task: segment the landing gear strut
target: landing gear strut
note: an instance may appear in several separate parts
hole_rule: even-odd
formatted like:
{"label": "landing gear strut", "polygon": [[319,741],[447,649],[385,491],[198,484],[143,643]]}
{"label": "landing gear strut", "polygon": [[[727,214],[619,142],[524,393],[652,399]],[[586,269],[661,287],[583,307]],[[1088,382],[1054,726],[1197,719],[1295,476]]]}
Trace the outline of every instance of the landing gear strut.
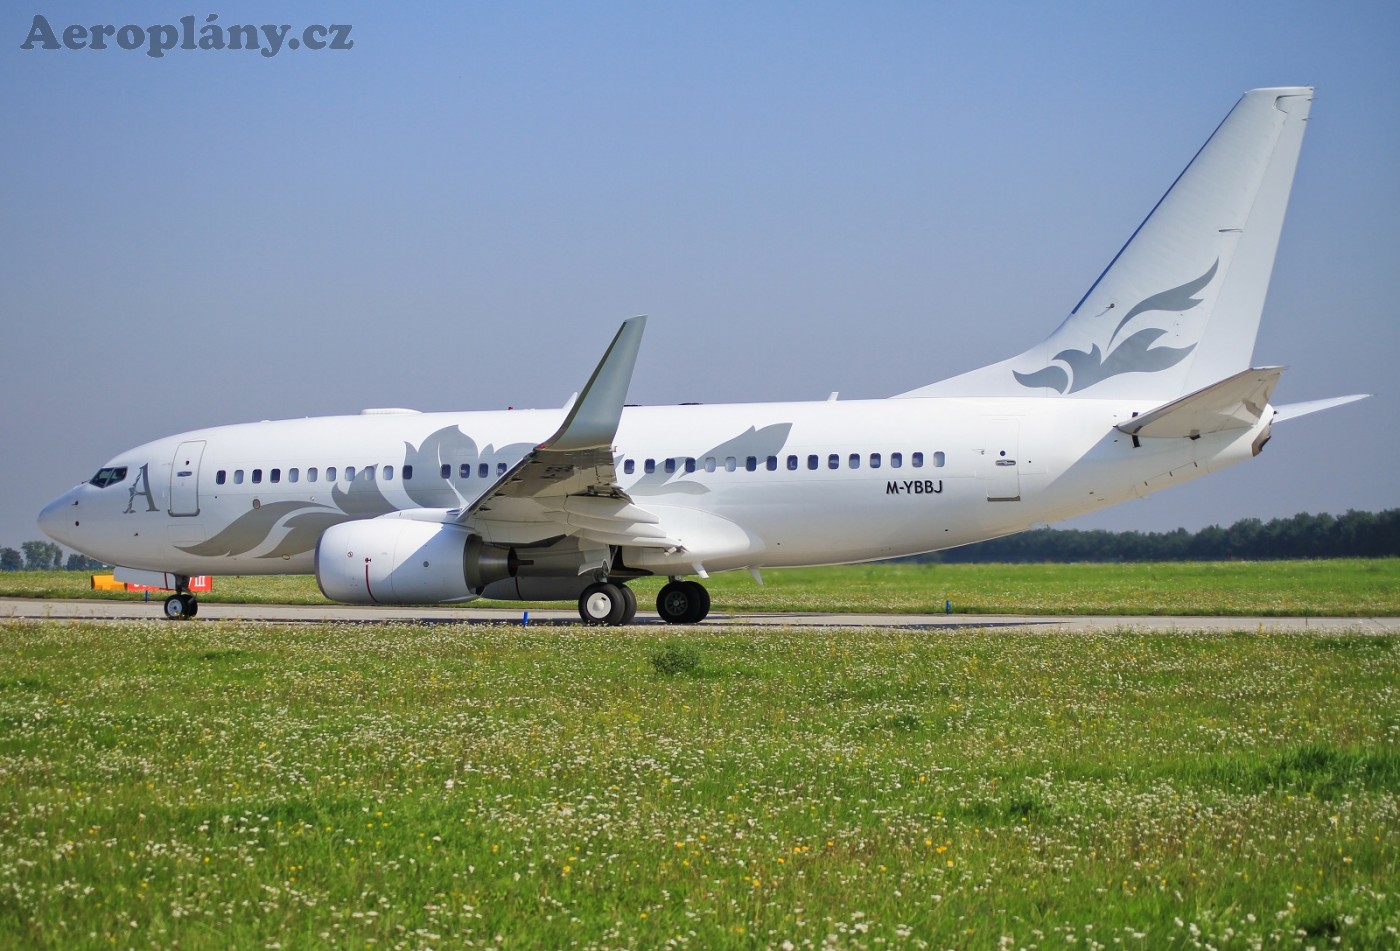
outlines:
{"label": "landing gear strut", "polygon": [[706,617],[710,608],[710,597],[708,592],[699,582],[673,580],[661,588],[657,598],[657,609],[663,621],[673,624],[692,624],[697,623]]}
{"label": "landing gear strut", "polygon": [[188,576],[176,576],[176,593],[167,598],[164,603],[164,612],[167,619],[174,620],[183,620],[195,617],[198,612],[198,604],[196,596],[188,591]]}
{"label": "landing gear strut", "polygon": [[616,584],[608,582],[599,582],[588,586],[581,595],[578,603],[580,616],[586,625],[613,626],[631,623],[637,611],[636,594],[625,584]]}

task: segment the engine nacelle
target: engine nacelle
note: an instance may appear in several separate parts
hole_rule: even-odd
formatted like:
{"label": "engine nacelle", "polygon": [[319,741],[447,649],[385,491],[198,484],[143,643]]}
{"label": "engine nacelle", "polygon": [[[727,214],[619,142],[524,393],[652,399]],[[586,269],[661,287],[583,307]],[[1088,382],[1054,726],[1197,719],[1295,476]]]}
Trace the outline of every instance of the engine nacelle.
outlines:
{"label": "engine nacelle", "polygon": [[328,528],[318,543],[315,560],[316,579],[323,594],[331,600],[345,603],[423,604],[474,599],[489,584],[515,577],[519,563],[513,550],[487,545],[461,526],[399,518],[348,521]]}

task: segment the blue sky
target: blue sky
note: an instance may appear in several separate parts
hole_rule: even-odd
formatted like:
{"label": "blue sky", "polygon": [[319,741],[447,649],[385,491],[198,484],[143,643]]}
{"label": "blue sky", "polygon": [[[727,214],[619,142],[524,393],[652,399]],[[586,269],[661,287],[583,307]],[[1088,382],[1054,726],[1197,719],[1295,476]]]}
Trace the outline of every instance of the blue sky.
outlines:
{"label": "blue sky", "polygon": [[[631,398],[646,403],[880,397],[1015,354],[1055,327],[1245,88],[1308,83],[1318,88],[1254,361],[1288,365],[1276,402],[1373,391],[1375,399],[1283,426],[1259,461],[1069,525],[1151,529],[1399,504],[1395,319],[1400,241],[1400,6],[1385,4],[459,3],[428,4],[8,5],[0,16],[0,182],[0,307],[9,336],[0,354],[0,447],[9,477],[0,499],[0,545],[40,537],[33,518],[43,504],[128,445],[211,424],[402,405],[428,410],[560,405],[581,384],[622,318],[652,314]],[[352,50],[167,52],[20,49],[39,12],[53,25],[199,22],[351,25]]]}

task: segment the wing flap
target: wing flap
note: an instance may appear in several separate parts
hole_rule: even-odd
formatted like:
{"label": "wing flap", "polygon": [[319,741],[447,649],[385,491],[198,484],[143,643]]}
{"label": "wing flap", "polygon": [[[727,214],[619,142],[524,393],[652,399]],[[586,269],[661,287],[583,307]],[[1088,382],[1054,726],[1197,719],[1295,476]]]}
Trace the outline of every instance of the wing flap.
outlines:
{"label": "wing flap", "polygon": [[571,496],[561,499],[537,499],[540,510],[550,522],[560,525],[564,531],[581,539],[601,544],[664,548],[679,547],[679,543],[659,526],[659,519],[653,514],[622,498],[599,496]]}
{"label": "wing flap", "polygon": [[618,545],[647,548],[683,550],[684,546],[656,524],[653,516],[636,519],[624,515],[586,514],[572,513],[542,500],[532,500],[528,505],[528,515],[515,508],[508,517],[496,517],[496,512],[486,512],[473,519],[472,526],[495,544],[524,544],[545,535],[552,537],[566,535],[597,545]]}
{"label": "wing flap", "polygon": [[622,498],[584,495],[535,500],[539,510],[549,521],[562,527],[565,532],[581,539],[601,544],[662,548],[677,548],[681,545],[659,526],[659,519],[652,513]]}

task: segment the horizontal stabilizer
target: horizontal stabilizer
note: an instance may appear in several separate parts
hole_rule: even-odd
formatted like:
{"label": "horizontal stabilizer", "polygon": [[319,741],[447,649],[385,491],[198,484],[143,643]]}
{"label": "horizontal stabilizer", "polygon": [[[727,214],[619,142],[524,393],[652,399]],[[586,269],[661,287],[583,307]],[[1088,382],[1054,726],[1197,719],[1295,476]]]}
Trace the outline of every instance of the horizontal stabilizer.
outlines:
{"label": "horizontal stabilizer", "polygon": [[1367,398],[1372,394],[1359,394],[1291,404],[1275,407],[1275,422],[1296,418],[1320,411],[1347,404]]}
{"label": "horizontal stabilizer", "polygon": [[1230,430],[1248,429],[1257,424],[1283,371],[1281,366],[1246,370],[1120,424],[1115,428],[1131,436],[1152,437],[1194,437]]}

